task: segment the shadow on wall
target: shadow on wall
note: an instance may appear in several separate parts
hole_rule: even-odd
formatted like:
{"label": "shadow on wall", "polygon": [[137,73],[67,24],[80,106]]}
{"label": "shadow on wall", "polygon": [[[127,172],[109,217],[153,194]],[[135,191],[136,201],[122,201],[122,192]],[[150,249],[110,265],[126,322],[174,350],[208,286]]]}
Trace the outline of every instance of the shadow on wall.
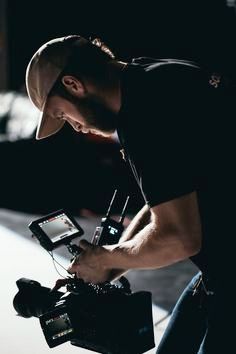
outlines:
{"label": "shadow on wall", "polygon": [[119,211],[127,194],[131,195],[128,212],[132,213],[141,208],[143,201],[135,181],[122,158],[120,152],[120,146],[115,140],[103,139],[75,132],[67,125],[57,134],[47,139],[36,141],[34,137],[38,118],[38,113],[25,95],[15,92],[0,93],[0,139],[1,173],[0,179],[1,185],[1,196],[0,207],[34,213],[46,213],[61,208],[68,208],[79,216],[82,209],[86,209],[99,214],[105,212],[115,188],[120,191],[121,198],[114,207],[114,212]]}

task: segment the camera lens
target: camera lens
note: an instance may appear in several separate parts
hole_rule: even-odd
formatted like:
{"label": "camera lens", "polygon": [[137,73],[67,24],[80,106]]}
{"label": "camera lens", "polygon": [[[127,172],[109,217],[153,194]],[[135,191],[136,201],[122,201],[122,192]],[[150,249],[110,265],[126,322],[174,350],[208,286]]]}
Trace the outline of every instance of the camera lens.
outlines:
{"label": "camera lens", "polygon": [[54,304],[63,294],[62,292],[56,291],[51,292],[50,288],[44,287],[38,282],[36,281],[24,278],[20,278],[16,283],[19,289],[19,291],[15,296],[13,300],[13,305],[15,309],[20,316],[28,318],[33,316],[34,317],[39,317],[50,309]]}

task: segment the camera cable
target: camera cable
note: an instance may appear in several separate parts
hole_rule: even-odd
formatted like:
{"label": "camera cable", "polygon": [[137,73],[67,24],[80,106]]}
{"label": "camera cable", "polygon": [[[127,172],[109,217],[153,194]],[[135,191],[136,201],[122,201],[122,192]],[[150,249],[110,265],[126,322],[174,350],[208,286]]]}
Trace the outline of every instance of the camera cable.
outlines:
{"label": "camera cable", "polygon": [[[62,268],[68,273],[66,268],[60,263],[56,260],[52,251],[48,251],[48,252],[52,259],[53,263],[53,265],[56,271],[61,277],[65,279],[69,277],[67,275],[67,277],[61,274],[58,269],[56,265],[57,264]],[[70,275],[69,278],[71,278]]]}

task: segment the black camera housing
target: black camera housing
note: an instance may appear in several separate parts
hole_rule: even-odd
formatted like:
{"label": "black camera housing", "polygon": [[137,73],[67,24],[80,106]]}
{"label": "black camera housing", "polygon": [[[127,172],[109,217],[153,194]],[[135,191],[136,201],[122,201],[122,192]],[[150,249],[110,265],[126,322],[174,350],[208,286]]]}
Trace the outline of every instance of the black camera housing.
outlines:
{"label": "black camera housing", "polygon": [[[48,288],[41,286],[37,281],[21,278],[16,282],[19,290],[12,303],[18,314],[24,317],[38,317],[44,334],[49,347],[54,347],[69,340],[71,344],[105,354],[141,354],[155,346],[153,328],[151,292],[143,291],[131,293],[129,282],[125,277],[119,279],[121,286],[107,282],[99,285],[84,283],[83,279],[71,278],[66,280],[67,286],[67,292],[52,291]],[[30,223],[29,228],[39,241],[43,248],[50,251],[64,244],[75,258],[81,251],[79,247],[71,243],[72,239],[82,235],[83,230],[68,211],[59,210]],[[104,245],[117,243],[124,229],[123,222],[129,197],[127,197],[118,222],[110,217],[112,207],[117,191],[115,191],[108,209],[106,216],[102,218],[100,226],[96,228],[92,241],[93,245]]]}
{"label": "black camera housing", "polygon": [[151,292],[142,291],[135,293],[131,293],[129,287],[106,283],[101,285],[87,284],[80,280],[73,280],[68,286],[68,292],[64,293],[57,291],[50,291],[50,289],[42,286],[37,282],[23,278],[16,281],[19,291],[16,295],[13,302],[15,308],[19,314],[25,317],[29,317],[33,316],[38,317],[46,340],[50,348],[57,346],[67,341],[71,341],[71,344],[101,353],[124,354],[141,354],[155,346],[153,329]]}

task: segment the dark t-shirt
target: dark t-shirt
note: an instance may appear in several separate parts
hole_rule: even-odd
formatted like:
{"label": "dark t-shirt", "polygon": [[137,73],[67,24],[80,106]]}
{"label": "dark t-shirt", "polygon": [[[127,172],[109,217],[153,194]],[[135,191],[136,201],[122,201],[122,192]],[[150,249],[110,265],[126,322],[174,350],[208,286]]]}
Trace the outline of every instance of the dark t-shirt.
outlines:
{"label": "dark t-shirt", "polygon": [[229,247],[226,238],[233,228],[233,219],[229,217],[233,210],[231,203],[234,193],[234,170],[232,162],[234,158],[233,114],[234,110],[233,96],[235,93],[225,88],[222,77],[216,88],[212,84],[212,73],[205,71],[195,64],[190,62],[175,60],[156,60],[145,58],[141,58],[133,61],[123,73],[122,84],[122,105],[119,116],[118,129],[118,135],[125,151],[126,157],[143,194],[145,202],[151,207],[187,194],[196,191],[197,193],[202,224],[203,240],[201,252],[192,259],[200,269],[214,277],[217,271],[224,271],[229,268],[227,264]]}

